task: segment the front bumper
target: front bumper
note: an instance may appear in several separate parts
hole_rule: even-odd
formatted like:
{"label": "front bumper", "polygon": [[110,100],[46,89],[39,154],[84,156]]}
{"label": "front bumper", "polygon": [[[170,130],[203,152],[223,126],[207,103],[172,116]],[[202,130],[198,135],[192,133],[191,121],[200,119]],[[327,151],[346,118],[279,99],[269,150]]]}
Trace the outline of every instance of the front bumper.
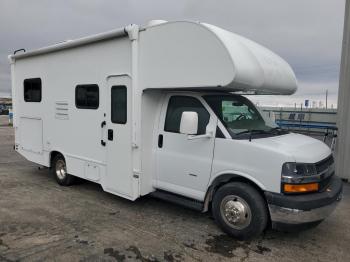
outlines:
{"label": "front bumper", "polygon": [[342,197],[342,182],[340,178],[334,176],[330,181],[330,182],[323,192],[312,193],[301,195],[287,195],[268,192],[265,192],[265,194],[268,204],[273,228],[278,228],[282,225],[295,225],[310,224],[324,220],[327,217],[331,214]]}

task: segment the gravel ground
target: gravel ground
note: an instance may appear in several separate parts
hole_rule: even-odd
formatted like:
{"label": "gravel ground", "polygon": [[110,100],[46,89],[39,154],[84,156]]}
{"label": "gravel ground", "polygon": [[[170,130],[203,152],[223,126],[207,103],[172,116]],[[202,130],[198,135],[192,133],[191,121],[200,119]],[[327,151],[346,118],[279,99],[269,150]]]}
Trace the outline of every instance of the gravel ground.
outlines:
{"label": "gravel ground", "polygon": [[268,230],[260,237],[250,241],[237,241],[225,235],[217,228],[210,214],[203,214],[155,199],[145,197],[133,202],[103,192],[100,186],[89,182],[83,182],[70,187],[60,187],[49,174],[48,169],[38,169],[37,165],[29,162],[12,150],[14,137],[12,128],[6,125],[6,118],[0,115],[0,261],[149,261],[350,261],[350,184],[344,184],[344,197],[334,213],[316,228],[300,232],[285,233]]}

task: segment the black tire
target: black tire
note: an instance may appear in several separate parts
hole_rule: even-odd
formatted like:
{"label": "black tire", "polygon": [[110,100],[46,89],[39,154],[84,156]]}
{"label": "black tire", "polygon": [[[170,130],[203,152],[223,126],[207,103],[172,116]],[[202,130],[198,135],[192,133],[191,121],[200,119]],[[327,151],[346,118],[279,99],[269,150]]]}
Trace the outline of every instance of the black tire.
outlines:
{"label": "black tire", "polygon": [[[69,186],[75,183],[75,177],[67,173],[66,170],[66,163],[64,157],[60,154],[59,154],[55,156],[52,161],[51,172],[54,176],[58,184],[62,186]],[[61,172],[63,168],[65,171],[65,172]]]}
{"label": "black tire", "polygon": [[[263,198],[259,192],[253,187],[248,184],[241,182],[233,182],[222,186],[215,193],[212,203],[212,212],[215,220],[222,229],[225,232],[229,235],[240,240],[244,240],[252,238],[261,234],[267,226],[268,220],[268,212],[265,200]],[[235,221],[237,218],[236,213],[239,213],[238,217],[239,219]],[[229,220],[231,220],[232,224]]]}

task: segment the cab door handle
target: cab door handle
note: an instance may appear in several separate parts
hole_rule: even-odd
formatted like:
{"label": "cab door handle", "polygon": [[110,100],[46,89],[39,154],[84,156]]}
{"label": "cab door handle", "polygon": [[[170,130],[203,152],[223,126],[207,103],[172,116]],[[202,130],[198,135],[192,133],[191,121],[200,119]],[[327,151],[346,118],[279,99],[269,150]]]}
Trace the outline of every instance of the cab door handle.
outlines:
{"label": "cab door handle", "polygon": [[108,129],[108,132],[107,137],[109,141],[113,141],[113,129]]}
{"label": "cab door handle", "polygon": [[161,148],[163,147],[163,136],[161,133],[158,137],[158,147]]}

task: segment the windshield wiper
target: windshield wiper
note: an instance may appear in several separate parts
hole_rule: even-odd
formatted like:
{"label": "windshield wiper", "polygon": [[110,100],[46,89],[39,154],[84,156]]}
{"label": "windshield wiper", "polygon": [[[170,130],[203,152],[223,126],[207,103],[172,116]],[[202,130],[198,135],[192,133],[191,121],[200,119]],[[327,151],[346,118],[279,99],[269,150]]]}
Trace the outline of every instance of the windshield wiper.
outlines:
{"label": "windshield wiper", "polygon": [[270,133],[264,130],[258,129],[251,129],[249,130],[243,131],[236,134],[237,135],[245,134],[249,133],[249,141],[250,143],[252,139],[252,135],[253,133],[258,134],[268,134]]}
{"label": "windshield wiper", "polygon": [[251,130],[246,130],[235,134],[238,135],[250,133],[256,133],[265,134],[270,133],[264,130],[258,129],[249,129]]}
{"label": "windshield wiper", "polygon": [[275,131],[282,132],[280,131],[284,131],[285,130],[280,127],[274,127],[276,128],[272,128],[266,132],[273,133]]}
{"label": "windshield wiper", "polygon": [[275,127],[273,128],[272,128],[268,131],[277,130],[284,130],[280,127]]}

